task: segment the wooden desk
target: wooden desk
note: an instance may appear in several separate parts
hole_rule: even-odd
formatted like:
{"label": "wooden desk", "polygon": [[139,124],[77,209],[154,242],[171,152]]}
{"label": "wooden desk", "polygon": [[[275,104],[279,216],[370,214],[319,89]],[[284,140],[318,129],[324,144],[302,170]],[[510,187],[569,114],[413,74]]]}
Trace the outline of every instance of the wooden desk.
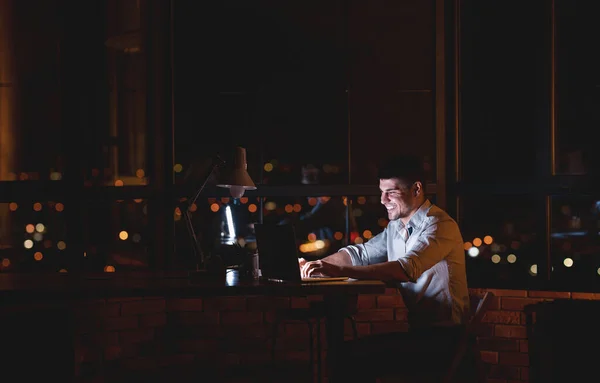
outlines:
{"label": "wooden desk", "polygon": [[78,299],[113,298],[133,296],[196,297],[221,296],[303,296],[316,295],[323,296],[327,303],[327,317],[328,365],[332,367],[329,379],[335,383],[335,366],[339,364],[337,357],[344,338],[344,309],[347,295],[372,294],[383,294],[387,285],[378,281],[354,281],[311,283],[276,283],[240,278],[237,271],[229,271],[224,278],[216,279],[209,278],[192,281],[185,274],[149,273],[106,273],[94,275],[54,274],[0,274],[0,299],[3,304],[24,304],[28,302],[52,301],[67,302]]}

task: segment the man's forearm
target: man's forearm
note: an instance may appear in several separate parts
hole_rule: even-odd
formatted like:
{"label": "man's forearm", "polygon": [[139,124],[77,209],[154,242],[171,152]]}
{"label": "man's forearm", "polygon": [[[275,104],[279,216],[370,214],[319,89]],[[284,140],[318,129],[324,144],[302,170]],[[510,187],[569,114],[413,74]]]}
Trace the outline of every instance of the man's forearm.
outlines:
{"label": "man's forearm", "polygon": [[373,279],[385,281],[407,282],[409,279],[398,261],[390,261],[382,263],[364,266],[359,266],[343,265],[343,274],[348,277],[358,279]]}
{"label": "man's forearm", "polygon": [[352,261],[350,255],[345,251],[340,251],[336,253],[335,253],[323,258],[322,261],[324,261],[328,263],[340,266],[352,266]]}

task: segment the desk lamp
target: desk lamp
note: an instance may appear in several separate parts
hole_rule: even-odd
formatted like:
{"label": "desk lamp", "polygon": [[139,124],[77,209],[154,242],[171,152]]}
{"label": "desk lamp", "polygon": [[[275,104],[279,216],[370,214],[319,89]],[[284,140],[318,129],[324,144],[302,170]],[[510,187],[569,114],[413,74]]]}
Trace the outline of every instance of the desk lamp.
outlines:
{"label": "desk lamp", "polygon": [[237,147],[234,162],[234,167],[231,173],[221,178],[221,182],[217,184],[217,186],[230,189],[230,193],[233,198],[241,198],[246,190],[255,190],[257,189],[253,181],[247,171],[246,150],[241,147]]}
{"label": "desk lamp", "polygon": [[[247,172],[246,149],[241,147],[236,147],[236,150],[233,169],[229,174],[224,174],[217,183],[217,186],[230,189],[230,193],[233,198],[241,198],[246,190],[255,190],[256,186]],[[205,258],[192,223],[191,208],[197,200],[216,169],[221,167],[226,164],[220,157],[216,156],[212,161],[208,174],[195,194],[193,198],[189,199],[185,213],[186,226],[190,236],[195,257],[198,261],[194,274],[202,273],[206,272]]]}

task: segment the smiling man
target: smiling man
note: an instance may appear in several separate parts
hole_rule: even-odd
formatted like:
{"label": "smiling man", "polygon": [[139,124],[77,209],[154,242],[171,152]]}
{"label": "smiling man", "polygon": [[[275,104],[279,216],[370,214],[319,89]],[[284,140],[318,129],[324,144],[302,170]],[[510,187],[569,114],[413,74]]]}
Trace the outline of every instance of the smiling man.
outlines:
{"label": "smiling man", "polygon": [[[377,355],[373,359],[381,369],[386,356],[394,357],[390,362],[393,367],[399,360],[394,348],[409,350],[436,348],[441,351],[448,349],[465,324],[469,307],[469,302],[462,235],[456,222],[444,211],[430,202],[425,195],[425,181],[422,163],[415,157],[399,156],[385,162],[379,168],[378,173],[381,203],[385,207],[390,222],[384,230],[364,244],[350,245],[329,256],[317,261],[307,262],[303,259],[299,260],[303,277],[315,273],[333,276],[345,276],[358,279],[377,279],[396,284],[408,309],[409,333],[385,334],[370,337],[348,347],[362,355],[359,365],[365,366],[365,352]],[[358,376],[355,371],[348,375],[353,379]],[[366,377],[360,376],[362,382]]]}

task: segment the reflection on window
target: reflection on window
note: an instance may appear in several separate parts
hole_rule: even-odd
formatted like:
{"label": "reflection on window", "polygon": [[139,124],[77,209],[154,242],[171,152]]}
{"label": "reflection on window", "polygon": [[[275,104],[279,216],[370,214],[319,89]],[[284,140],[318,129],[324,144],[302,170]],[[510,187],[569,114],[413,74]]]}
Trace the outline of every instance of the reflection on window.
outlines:
{"label": "reflection on window", "polygon": [[61,202],[52,201],[28,202],[15,201],[15,202],[0,204],[0,272],[25,272],[42,271],[55,272],[63,270],[67,267],[66,251],[69,244],[66,238],[66,231],[64,218],[66,206]]}
{"label": "reflection on window", "polygon": [[93,67],[97,77],[106,81],[95,90],[104,97],[102,115],[109,116],[104,120],[100,119],[98,126],[93,129],[93,140],[87,153],[84,185],[126,186],[147,184],[146,165],[146,56],[142,46],[142,35],[140,19],[140,2],[131,0],[108,0],[105,14],[98,13],[96,20],[90,21],[96,23],[99,30],[106,30],[104,43],[97,44],[98,65]]}
{"label": "reflection on window", "polygon": [[459,219],[459,225],[462,233],[467,261],[467,272],[470,285],[475,286],[509,286],[513,287],[530,283],[542,270],[538,268],[540,261],[545,256],[540,252],[537,240],[535,235],[537,220],[535,214],[533,198],[526,196],[488,196],[484,197],[466,196],[461,201],[461,209]]}
{"label": "reflection on window", "polygon": [[0,163],[0,181],[57,180],[61,178],[64,167],[64,160],[61,156],[64,136],[61,131],[61,107],[59,67],[61,26],[59,8],[56,1],[35,0],[27,2],[15,1],[0,1],[0,152],[2,156]]}
{"label": "reflection on window", "polygon": [[140,199],[110,202],[90,202],[85,209],[84,253],[81,258],[77,259],[74,264],[77,268],[88,271],[101,272],[125,271],[147,269],[148,265],[147,247],[149,242],[148,221],[148,201]]}
{"label": "reflection on window", "polygon": [[579,196],[575,197],[554,197],[552,203],[552,230],[551,234],[552,270],[552,278],[560,282],[566,282],[589,286],[595,284],[600,284],[600,198],[589,196]]}

